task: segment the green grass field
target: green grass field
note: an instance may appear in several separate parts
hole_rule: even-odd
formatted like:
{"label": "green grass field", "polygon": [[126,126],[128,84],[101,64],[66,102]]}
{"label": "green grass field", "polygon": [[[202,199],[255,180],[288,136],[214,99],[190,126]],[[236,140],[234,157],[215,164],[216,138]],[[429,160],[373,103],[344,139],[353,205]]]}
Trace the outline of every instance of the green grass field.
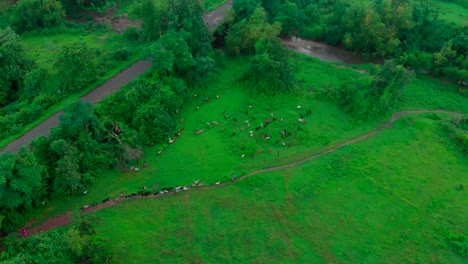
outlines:
{"label": "green grass field", "polygon": [[95,213],[99,221],[98,233],[107,237],[114,245],[114,263],[359,263],[464,263],[463,259],[453,252],[439,228],[443,226],[456,232],[468,232],[464,216],[468,214],[465,191],[455,189],[460,184],[466,184],[468,179],[468,159],[456,151],[440,133],[439,125],[432,115],[414,115],[397,122],[394,127],[369,140],[342,149],[334,153],[294,168],[255,176],[228,186],[206,190],[194,190],[159,199],[148,199],[129,201]]}
{"label": "green grass field", "polygon": [[468,1],[462,0],[433,0],[431,1],[440,14],[440,17],[448,21],[453,22],[460,25],[468,26]]}
{"label": "green grass field", "polygon": [[38,65],[46,69],[51,70],[56,59],[60,53],[63,46],[69,44],[77,42],[85,43],[91,48],[99,50],[100,55],[97,59],[101,59],[112,54],[121,43],[116,40],[115,33],[110,31],[108,32],[75,32],[47,35],[48,36],[40,35],[27,35],[21,38],[24,46],[25,46],[26,53],[30,58],[35,60]]}

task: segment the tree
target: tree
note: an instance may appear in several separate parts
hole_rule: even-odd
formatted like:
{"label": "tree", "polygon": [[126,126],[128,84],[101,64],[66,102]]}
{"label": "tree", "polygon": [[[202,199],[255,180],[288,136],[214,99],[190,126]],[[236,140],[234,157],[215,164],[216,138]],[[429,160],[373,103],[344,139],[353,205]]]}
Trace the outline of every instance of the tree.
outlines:
{"label": "tree", "polygon": [[148,41],[153,41],[158,39],[163,33],[163,28],[162,21],[164,21],[164,16],[165,14],[158,9],[153,1],[149,0],[144,0],[134,4],[133,8],[131,11],[132,15],[136,16],[142,20],[142,24],[143,34],[144,38]]}
{"label": "tree", "polygon": [[184,77],[190,69],[195,65],[195,61],[193,57],[189,46],[185,39],[187,38],[188,34],[184,31],[177,32],[172,29],[164,34],[161,38],[150,47],[150,54],[154,59],[153,63],[158,73],[162,76],[169,76],[174,75],[178,77]]}
{"label": "tree", "polygon": [[37,199],[43,194],[42,185],[43,166],[39,165],[33,153],[24,148],[17,154],[6,153],[0,157],[0,214],[5,216],[4,222],[1,227],[5,230],[11,230],[23,217],[27,213],[32,209]]}
{"label": "tree", "polygon": [[199,0],[179,0],[177,1],[168,1],[167,18],[167,30],[184,31],[188,34],[186,40],[191,50],[193,57],[208,57],[212,52],[211,42],[212,38],[210,33],[206,27],[202,18],[203,16],[203,9]]}
{"label": "tree", "polygon": [[245,19],[237,23],[230,29],[226,38],[226,43],[228,51],[232,54],[250,54],[255,52],[255,45],[259,39],[264,38],[274,38],[278,36],[281,30],[281,26],[278,22],[271,24],[267,23],[267,15],[263,8],[258,7],[253,14],[249,19]]}
{"label": "tree", "polygon": [[298,5],[292,2],[286,1],[281,7],[278,11],[278,13],[275,17],[275,21],[281,22],[282,28],[282,33],[287,34],[285,35],[290,35],[299,29],[305,24],[306,18],[303,11],[299,9]]}
{"label": "tree", "polygon": [[248,19],[255,11],[255,10],[259,5],[258,1],[256,0],[234,0],[232,6],[235,16],[235,23],[242,21],[244,19]]}
{"label": "tree", "polygon": [[325,91],[325,95],[336,101],[350,114],[357,120],[364,120],[371,119],[386,113],[390,112],[400,97],[401,93],[413,76],[412,72],[407,71],[403,66],[397,64],[393,61],[389,60],[382,66],[376,65],[371,72],[371,76],[355,80],[349,82],[340,87],[333,87]]}
{"label": "tree", "polygon": [[82,180],[82,176],[80,172],[80,162],[81,156],[77,148],[66,141],[62,139],[51,142],[50,146],[53,151],[57,153],[57,155],[61,157],[56,163],[55,168],[54,186],[53,189],[55,193],[60,195],[69,193],[72,194],[81,188],[83,184]]}
{"label": "tree", "polygon": [[54,68],[64,90],[66,91],[73,92],[78,91],[85,87],[97,79],[97,69],[95,59],[96,52],[89,47],[85,42],[77,42],[70,44],[64,45],[54,65]]}
{"label": "tree", "polygon": [[65,12],[60,2],[56,0],[24,0],[19,2],[14,6],[12,15],[11,16],[11,25],[14,30],[20,34],[26,32],[36,30],[56,28],[60,27],[65,22]]}
{"label": "tree", "polygon": [[23,47],[18,36],[9,28],[4,30],[0,29],[0,106],[3,106],[15,100],[19,92],[22,88],[24,79],[26,75],[31,69],[33,65],[32,61],[26,58]]}
{"label": "tree", "polygon": [[289,62],[289,58],[288,51],[283,46],[281,42],[278,38],[267,38],[265,39],[260,39],[255,46],[256,50],[256,55],[252,60],[248,68],[244,73],[242,78],[244,82],[252,83],[254,91],[272,95],[291,91],[294,87],[294,78],[292,68]]}

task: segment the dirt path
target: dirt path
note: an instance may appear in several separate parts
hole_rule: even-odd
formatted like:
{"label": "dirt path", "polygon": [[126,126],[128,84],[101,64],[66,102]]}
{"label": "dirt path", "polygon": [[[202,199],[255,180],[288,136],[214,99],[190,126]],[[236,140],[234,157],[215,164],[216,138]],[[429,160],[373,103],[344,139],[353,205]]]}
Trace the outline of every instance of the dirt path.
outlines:
{"label": "dirt path", "polygon": [[221,24],[224,20],[225,16],[226,16],[228,11],[232,6],[232,0],[228,0],[228,1],[216,9],[205,14],[204,13],[203,19],[209,30],[214,29]]}
{"label": "dirt path", "polygon": [[[148,61],[144,61],[140,60],[116,75],[97,88],[81,98],[84,102],[89,102],[94,104],[98,102],[127,84],[133,79],[144,73],[152,64]],[[64,112],[60,111],[38,125],[16,140],[11,143],[2,150],[1,149],[0,154],[7,152],[18,152],[22,146],[28,145],[35,138],[42,135],[46,136],[50,133],[50,129],[56,127],[59,122],[58,117]]]}
{"label": "dirt path", "polygon": [[[404,111],[394,114],[391,119],[380,126],[378,128],[363,135],[346,141],[338,145],[316,154],[310,156],[295,162],[289,163],[284,165],[276,166],[255,171],[242,176],[233,181],[212,185],[191,187],[191,189],[208,189],[220,187],[235,183],[236,182],[258,174],[280,170],[300,165],[306,162],[336,151],[341,148],[367,139],[392,126],[395,121],[407,115],[423,113],[443,113],[453,115],[464,115],[463,113],[446,111],[447,110],[413,110],[409,111]],[[47,221],[42,224],[28,230],[29,224],[25,225],[24,229],[27,229],[30,234],[49,230],[56,227],[66,225],[70,223],[70,212],[47,219]],[[81,210],[82,214],[96,211],[113,206],[121,202],[128,200],[146,198],[157,198],[177,194],[173,191],[164,194],[160,194],[145,196],[135,196],[127,198],[119,198],[112,200]],[[32,219],[30,222],[34,223],[36,221]]]}

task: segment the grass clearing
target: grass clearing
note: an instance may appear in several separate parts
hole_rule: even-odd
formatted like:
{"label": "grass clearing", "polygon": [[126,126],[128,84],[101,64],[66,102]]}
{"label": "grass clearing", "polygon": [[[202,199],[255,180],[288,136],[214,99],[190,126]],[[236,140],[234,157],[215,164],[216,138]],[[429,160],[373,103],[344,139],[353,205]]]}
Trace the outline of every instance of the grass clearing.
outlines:
{"label": "grass clearing", "polygon": [[112,35],[116,34],[112,32],[79,32],[75,33],[69,33],[55,34],[46,36],[42,35],[27,35],[21,38],[25,47],[26,52],[32,60],[33,58],[40,67],[51,70],[56,59],[61,51],[61,47],[65,45],[77,42],[84,42],[91,48],[99,50],[102,55],[110,55],[112,51],[114,51],[117,46],[115,42],[111,40]]}
{"label": "grass clearing", "polygon": [[464,26],[468,26],[468,2],[463,0],[433,0],[429,2],[431,2],[439,13],[441,18],[450,22]]}
{"label": "grass clearing", "polygon": [[367,141],[343,148],[337,152],[289,169],[255,176],[232,185],[206,190],[194,190],[159,199],[147,199],[128,201],[95,213],[100,220],[97,232],[109,238],[116,247],[114,263],[146,263],[162,260],[173,263],[189,262],[224,263],[279,263],[463,263],[463,259],[453,252],[438,227],[443,226],[459,232],[468,232],[463,216],[468,214],[465,191],[455,189],[460,184],[468,181],[468,158],[451,149],[451,145],[440,133],[438,122],[429,115],[407,116],[388,130]]}

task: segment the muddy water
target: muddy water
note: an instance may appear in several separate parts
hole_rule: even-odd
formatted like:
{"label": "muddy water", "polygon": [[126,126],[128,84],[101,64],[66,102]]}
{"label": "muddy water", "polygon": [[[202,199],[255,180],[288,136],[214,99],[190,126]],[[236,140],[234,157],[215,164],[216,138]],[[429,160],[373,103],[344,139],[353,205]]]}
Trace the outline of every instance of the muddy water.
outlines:
{"label": "muddy water", "polygon": [[352,52],[339,47],[333,46],[318,42],[308,40],[304,40],[298,37],[292,36],[291,38],[282,40],[283,44],[287,47],[298,52],[311,56],[315,57],[323,61],[333,62],[337,62],[351,64],[355,64],[372,63],[381,64],[384,60],[374,60],[370,61],[365,59],[362,55],[356,54]]}

